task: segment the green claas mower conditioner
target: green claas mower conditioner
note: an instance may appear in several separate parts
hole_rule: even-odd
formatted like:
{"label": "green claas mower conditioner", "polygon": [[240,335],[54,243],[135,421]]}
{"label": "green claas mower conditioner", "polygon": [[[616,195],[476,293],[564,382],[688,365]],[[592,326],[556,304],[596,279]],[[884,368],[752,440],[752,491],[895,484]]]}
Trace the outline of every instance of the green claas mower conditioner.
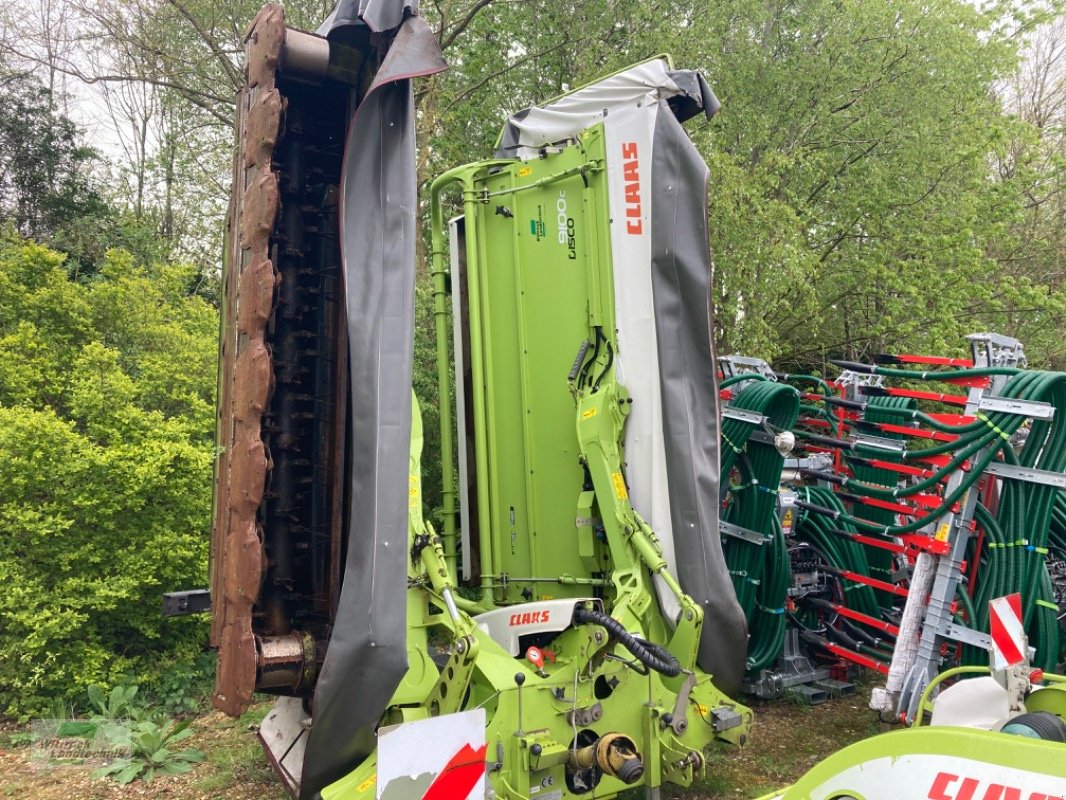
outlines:
{"label": "green claas mower conditioner", "polygon": [[[452,170],[432,184],[431,254],[439,357],[442,453],[422,453],[420,415],[411,388],[416,235],[411,78],[444,68],[433,37],[417,15],[397,4],[340,4],[316,35],[286,28],[280,7],[266,6],[249,30],[225,281],[213,575],[213,641],[220,651],[215,705],[238,714],[259,690],[279,695],[259,734],[289,790],[302,798],[606,798],[632,787],[687,785],[705,772],[705,755],[713,741],[744,743],[752,714],[732,698],[745,670],[746,630],[717,539],[718,403],[708,304],[710,272],[706,225],[706,169],[680,124],[718,104],[704,78],[656,57],[507,120],[495,159]],[[422,515],[420,459],[442,460],[444,511],[439,531]]]}
{"label": "green claas mower conditioner", "polygon": [[[737,550],[727,568],[719,530],[756,547],[787,532],[772,516],[799,406],[788,387],[754,392],[788,401],[773,419],[735,399],[727,418],[767,429],[744,437],[775,451],[757,463],[723,431],[712,332],[706,198],[708,170],[681,127],[688,118],[714,115],[719,104],[703,77],[657,56],[506,119],[492,159],[450,170],[427,187],[431,216],[426,253],[433,290],[441,451],[424,453],[418,400],[411,395],[417,238],[413,79],[446,69],[436,39],[409,0],[341,0],[315,34],[286,27],[281,6],[267,5],[248,29],[223,283],[217,462],[211,582],[212,642],[219,654],[214,704],[229,715],[241,714],[259,691],[277,696],[258,733],[280,779],[301,800],[554,800],[614,797],[626,790],[690,785],[707,772],[707,754],[719,744],[745,744],[752,713],[733,697],[774,662],[786,628],[787,552],[766,584],[756,577],[759,550]],[[778,797],[829,800],[915,797],[924,800],[1048,800],[1066,795],[1066,702],[1028,663],[1025,659],[944,691],[927,728],[920,725],[945,674],[914,695],[919,727],[843,750]],[[765,498],[750,506],[734,498],[720,522],[720,501],[738,487],[723,487],[720,441],[730,449],[724,468],[766,474]],[[441,462],[443,510],[432,525],[422,503],[422,459]],[[758,612],[761,627],[749,645],[747,621]]]}

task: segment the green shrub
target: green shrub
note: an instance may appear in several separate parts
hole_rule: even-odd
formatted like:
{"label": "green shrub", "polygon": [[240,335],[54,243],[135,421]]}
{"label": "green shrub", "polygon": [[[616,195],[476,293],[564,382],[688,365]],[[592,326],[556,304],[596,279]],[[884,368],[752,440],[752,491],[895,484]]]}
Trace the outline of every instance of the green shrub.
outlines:
{"label": "green shrub", "polygon": [[203,707],[213,688],[215,674],[216,656],[214,651],[206,651],[198,654],[194,659],[178,661],[168,666],[146,688],[155,702],[171,715],[178,716],[195,713]]}
{"label": "green shrub", "polygon": [[163,620],[160,596],[165,590],[205,585],[210,520],[217,313],[205,302],[184,292],[188,270],[173,265],[141,270],[122,252],[112,252],[89,284],[70,281],[61,256],[35,244],[0,242],[0,586],[0,713],[23,718],[46,711],[52,699],[82,702],[89,684],[156,681],[174,663],[193,662],[206,636],[204,619]]}

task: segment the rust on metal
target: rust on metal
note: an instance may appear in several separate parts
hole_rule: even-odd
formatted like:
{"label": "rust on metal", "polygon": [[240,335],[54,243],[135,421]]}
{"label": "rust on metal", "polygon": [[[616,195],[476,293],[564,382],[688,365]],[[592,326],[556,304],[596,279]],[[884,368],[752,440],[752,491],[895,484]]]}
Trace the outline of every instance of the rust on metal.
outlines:
{"label": "rust on metal", "polygon": [[276,4],[269,4],[263,7],[253,22],[246,40],[246,56],[248,88],[273,88],[277,66],[280,59],[285,36],[284,12],[281,6]]}
{"label": "rust on metal", "polygon": [[245,336],[253,336],[256,331],[264,330],[273,309],[275,291],[278,281],[278,277],[271,261],[263,259],[244,270],[240,277],[238,290],[242,300],[237,312],[237,330]]}
{"label": "rust on metal", "polygon": [[303,685],[313,680],[315,664],[315,654],[313,637],[305,633],[292,633],[280,636],[265,636],[257,638],[258,686],[263,689],[285,689],[295,692]]}
{"label": "rust on metal", "polygon": [[244,155],[243,162],[246,169],[258,164],[269,164],[276,144],[283,108],[283,101],[277,89],[261,92],[249,110],[240,148]]}
{"label": "rust on metal", "polygon": [[[232,489],[230,496],[231,511],[241,520],[245,517],[253,517],[263,497],[263,480],[268,464],[264,444],[260,441],[255,441],[254,434],[258,431],[246,430],[241,433],[234,444],[230,470]],[[239,574],[240,585],[238,594],[254,600],[258,593],[258,575],[249,574],[246,581],[244,574]],[[241,542],[242,556],[247,550],[247,542]]]}
{"label": "rust on metal", "polygon": [[254,258],[265,260],[267,256],[267,246],[277,212],[279,199],[278,195],[277,176],[271,171],[269,163],[257,165],[255,178],[246,188],[242,201],[242,210],[240,227],[241,245],[243,249],[249,250]]}
{"label": "rust on metal", "polygon": [[[232,716],[248,708],[255,690],[309,696],[332,629],[345,549],[347,390],[346,322],[339,252],[339,187],[348,118],[356,92],[345,76],[327,75],[331,45],[323,37],[287,30],[281,7],[273,4],[261,10],[246,36],[246,83],[239,95],[232,194],[228,221],[220,341],[218,441],[212,550],[212,644],[219,650],[214,705]],[[283,58],[290,34],[299,46]]]}
{"label": "rust on metal", "polygon": [[231,202],[220,350],[219,427],[220,456],[216,473],[215,523],[212,540],[212,590],[214,601],[212,640],[219,650],[214,706],[235,716],[248,707],[256,686],[256,643],[252,618],[266,569],[262,530],[256,518],[264,494],[270,458],[262,437],[263,414],[272,388],[272,369],[265,337],[274,300],[275,271],[267,249],[279,207],[278,180],[271,167],[283,106],[273,81],[284,38],[284,14],[278,5],[268,5],[261,11],[246,38],[248,81],[238,101],[238,139],[240,150],[235,161],[233,198]]}
{"label": "rust on metal", "polygon": [[[262,549],[254,520],[246,520],[231,526],[226,550],[224,584],[222,600],[228,612],[221,632],[218,678],[225,678],[225,682],[218,681],[213,699],[215,706],[226,713],[233,715],[239,714],[250,705],[255,687],[255,669],[256,645],[250,623],[251,607],[254,596],[248,596],[249,589],[257,590],[258,582],[255,577],[261,570]],[[243,610],[248,614],[248,625],[239,615]]]}

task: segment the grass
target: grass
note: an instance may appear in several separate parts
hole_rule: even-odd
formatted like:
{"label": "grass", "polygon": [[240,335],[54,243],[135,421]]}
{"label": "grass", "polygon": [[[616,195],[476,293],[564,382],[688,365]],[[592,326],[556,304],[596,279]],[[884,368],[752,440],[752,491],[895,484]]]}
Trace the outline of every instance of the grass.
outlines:
{"label": "grass", "polygon": [[[827,756],[854,742],[888,730],[868,708],[869,688],[860,686],[855,696],[830,700],[827,704],[811,707],[789,698],[770,701],[749,701],[756,715],[748,745],[741,749],[724,747],[712,754],[708,761],[706,777],[689,788],[662,787],[661,800],[749,800],[789,785]],[[633,790],[622,795],[618,800],[644,800],[644,790]]]}
{"label": "grass", "polygon": [[743,749],[718,752],[708,763],[708,779],[690,789],[663,791],[663,798],[677,798],[687,800],[725,800],[729,798],[753,798],[789,785],[824,758],[850,744],[888,730],[868,708],[869,690],[861,686],[855,696],[831,700],[825,704],[812,707],[787,699],[770,702],[752,701],[755,717],[749,746]]}
{"label": "grass", "polygon": [[[216,711],[199,716],[192,725],[196,733],[186,743],[203,751],[207,759],[188,774],[156,778],[150,785],[138,782],[125,786],[88,777],[93,765],[65,766],[35,762],[25,730],[13,727],[0,728],[0,798],[32,797],[36,800],[130,800],[147,796],[179,800],[285,800],[287,796],[271,770],[254,732],[271,705],[263,701],[235,721]],[[690,788],[662,787],[661,800],[748,800],[789,784],[826,756],[857,740],[879,733],[884,728],[867,706],[868,692],[862,689],[855,697],[837,699],[813,708],[785,699],[772,702],[753,701],[755,720],[748,746],[742,749],[724,748],[710,756],[706,778]],[[644,791],[626,792],[620,800],[644,800]]]}
{"label": "grass", "polygon": [[276,779],[257,738],[253,732],[269,710],[271,703],[262,703],[253,707],[235,721],[214,712],[209,736],[199,740],[207,758],[206,769],[197,771],[192,779],[192,787],[206,798],[230,798],[234,787],[259,787],[259,798],[288,798]]}

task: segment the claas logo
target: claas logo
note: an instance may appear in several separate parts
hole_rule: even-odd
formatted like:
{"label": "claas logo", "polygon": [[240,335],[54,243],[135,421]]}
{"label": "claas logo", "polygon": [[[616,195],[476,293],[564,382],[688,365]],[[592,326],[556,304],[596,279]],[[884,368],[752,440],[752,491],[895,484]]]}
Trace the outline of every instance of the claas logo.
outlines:
{"label": "claas logo", "polygon": [[625,201],[626,229],[629,234],[638,235],[643,232],[640,190],[638,147],[636,142],[622,143],[621,149],[623,161],[623,177],[625,189]]}
{"label": "claas logo", "polygon": [[980,780],[976,778],[956,775],[941,771],[935,778],[927,796],[928,800],[1064,800],[1062,794],[1051,795],[1044,792],[1034,792],[1014,786]]}
{"label": "claas logo", "polygon": [[548,623],[550,616],[550,612],[546,610],[540,611],[525,612],[512,614],[509,618],[508,626],[517,626],[533,624]]}

